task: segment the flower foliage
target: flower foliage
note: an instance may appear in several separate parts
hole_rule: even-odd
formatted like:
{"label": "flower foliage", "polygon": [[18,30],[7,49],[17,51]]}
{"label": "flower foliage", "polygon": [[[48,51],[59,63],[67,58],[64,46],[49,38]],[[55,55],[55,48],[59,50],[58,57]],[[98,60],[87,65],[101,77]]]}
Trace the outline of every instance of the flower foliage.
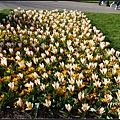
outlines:
{"label": "flower foliage", "polygon": [[56,108],[69,114],[74,114],[73,111],[80,117],[87,117],[87,114],[91,113],[95,116],[105,118],[120,117],[120,72],[120,60],[119,56],[120,52],[108,47],[110,43],[105,41],[105,37],[96,27],[91,25],[90,21],[85,14],[80,11],[66,11],[60,12],[57,10],[46,11],[40,10],[27,10],[15,9],[6,17],[0,25],[0,107],[4,107],[8,106],[13,107],[23,112],[34,111],[43,107],[44,107],[50,110]]}

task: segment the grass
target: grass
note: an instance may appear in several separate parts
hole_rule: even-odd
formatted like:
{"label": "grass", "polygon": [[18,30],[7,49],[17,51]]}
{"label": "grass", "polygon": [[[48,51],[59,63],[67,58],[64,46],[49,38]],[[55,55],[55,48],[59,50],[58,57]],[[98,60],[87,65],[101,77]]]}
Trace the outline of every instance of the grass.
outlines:
{"label": "grass", "polygon": [[118,14],[113,14],[109,13],[111,14],[108,14],[104,13],[106,14],[100,13],[93,13],[85,12],[85,13],[90,20],[91,20],[91,24],[95,26],[100,30],[101,30],[101,31],[106,37],[106,41],[109,41],[111,43],[110,46],[110,47],[114,47],[113,48],[120,51],[120,33],[119,35],[120,31],[119,27],[120,29],[120,24],[119,19],[120,21],[120,15]]}
{"label": "grass", "polygon": [[4,10],[0,10],[0,22],[2,22],[2,18],[6,18],[4,17],[7,16],[10,12],[12,9],[2,9]]}

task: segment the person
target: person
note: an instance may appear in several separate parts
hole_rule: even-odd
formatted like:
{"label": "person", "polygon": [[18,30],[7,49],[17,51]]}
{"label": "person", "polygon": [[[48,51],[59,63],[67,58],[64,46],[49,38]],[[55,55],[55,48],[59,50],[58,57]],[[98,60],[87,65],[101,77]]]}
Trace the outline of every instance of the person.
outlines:
{"label": "person", "polygon": [[118,6],[120,5],[120,0],[118,0],[116,6],[115,5],[115,10],[118,10]]}
{"label": "person", "polygon": [[99,5],[101,5],[106,1],[104,0],[100,0],[99,3]]}
{"label": "person", "polygon": [[100,0],[99,3],[100,6],[104,3],[106,2],[106,6],[110,7],[109,0]]}
{"label": "person", "polygon": [[109,6],[111,7],[115,4],[116,4],[115,9],[116,10],[118,10],[118,6],[120,5],[120,0],[114,0],[114,2]]}

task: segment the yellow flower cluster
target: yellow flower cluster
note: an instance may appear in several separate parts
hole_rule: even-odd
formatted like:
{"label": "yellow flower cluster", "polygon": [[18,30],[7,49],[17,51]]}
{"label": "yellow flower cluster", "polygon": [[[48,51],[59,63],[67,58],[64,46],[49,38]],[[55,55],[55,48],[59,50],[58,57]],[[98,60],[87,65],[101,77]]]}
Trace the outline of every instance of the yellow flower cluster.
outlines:
{"label": "yellow flower cluster", "polygon": [[[70,113],[74,108],[80,115],[91,111],[98,115],[109,117],[112,113],[113,108],[115,108],[114,112],[114,117],[120,117],[120,110],[119,105],[115,103],[120,101],[120,58],[119,56],[120,52],[116,51],[112,48],[107,48],[110,43],[104,41],[105,37],[96,27],[91,25],[89,20],[83,12],[79,11],[66,11],[60,12],[57,10],[46,11],[40,10],[27,10],[15,9],[4,19],[2,24],[0,24],[0,92],[0,103],[7,103],[5,100],[10,100],[8,104],[14,104],[14,106],[22,111],[29,111],[33,109],[37,103],[45,107],[51,108],[54,106],[60,109],[66,110]],[[2,108],[6,104],[1,104]]]}

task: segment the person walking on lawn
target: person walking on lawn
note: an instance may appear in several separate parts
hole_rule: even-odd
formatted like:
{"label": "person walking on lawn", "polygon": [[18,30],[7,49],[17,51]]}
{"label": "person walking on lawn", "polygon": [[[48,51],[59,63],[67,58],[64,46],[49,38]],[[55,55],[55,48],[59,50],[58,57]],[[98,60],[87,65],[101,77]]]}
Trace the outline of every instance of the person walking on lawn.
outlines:
{"label": "person walking on lawn", "polygon": [[102,4],[106,2],[106,6],[110,7],[109,2],[109,0],[100,0],[99,3],[100,7],[101,5]]}
{"label": "person walking on lawn", "polygon": [[118,10],[118,6],[120,5],[120,0],[114,0],[114,2],[109,6],[111,7],[115,4],[116,4],[115,9],[116,10]]}

